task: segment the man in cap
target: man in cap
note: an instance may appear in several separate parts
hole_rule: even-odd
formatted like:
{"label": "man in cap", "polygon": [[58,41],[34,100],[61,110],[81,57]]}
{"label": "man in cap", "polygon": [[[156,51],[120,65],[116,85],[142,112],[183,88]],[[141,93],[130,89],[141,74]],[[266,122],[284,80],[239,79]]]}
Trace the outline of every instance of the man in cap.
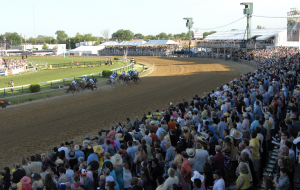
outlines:
{"label": "man in cap", "polygon": [[[156,133],[158,129],[158,127],[159,126],[155,125],[155,121],[151,121],[150,123],[153,130],[153,133]],[[157,134],[157,136],[158,136],[158,135]]]}
{"label": "man in cap", "polygon": [[84,169],[83,168],[80,172],[81,179],[82,177],[84,181],[84,182],[83,184],[86,190],[93,190],[93,183],[91,179],[87,176],[87,171]]}

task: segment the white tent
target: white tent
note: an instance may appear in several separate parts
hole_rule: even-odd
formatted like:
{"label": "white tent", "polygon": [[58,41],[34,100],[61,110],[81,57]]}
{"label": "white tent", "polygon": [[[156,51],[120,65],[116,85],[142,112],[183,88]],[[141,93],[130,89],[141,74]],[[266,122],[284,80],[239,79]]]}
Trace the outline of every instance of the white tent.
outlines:
{"label": "white tent", "polygon": [[[236,30],[232,31],[222,31],[209,35],[204,39],[206,40],[242,40],[247,38],[247,33],[246,35],[245,30]],[[273,37],[277,34],[287,29],[285,28],[274,28],[272,29],[251,29],[251,38],[256,37],[260,37],[255,40],[264,40],[268,38]]]}
{"label": "white tent", "polygon": [[80,55],[79,56],[83,54],[91,55],[94,54],[98,54],[98,51],[105,48],[105,46],[79,46],[79,47],[74,49],[67,52],[68,54],[72,53],[76,55]]}
{"label": "white tent", "polygon": [[104,43],[103,43],[97,46],[114,46],[120,44],[114,41],[109,41]]}
{"label": "white tent", "polygon": [[150,41],[142,45],[175,45],[180,43],[170,40],[150,40]]}
{"label": "white tent", "polygon": [[124,41],[120,43],[119,42],[118,46],[122,46],[129,45],[130,47],[130,45],[134,46],[138,45],[142,45],[146,43],[146,41]]}

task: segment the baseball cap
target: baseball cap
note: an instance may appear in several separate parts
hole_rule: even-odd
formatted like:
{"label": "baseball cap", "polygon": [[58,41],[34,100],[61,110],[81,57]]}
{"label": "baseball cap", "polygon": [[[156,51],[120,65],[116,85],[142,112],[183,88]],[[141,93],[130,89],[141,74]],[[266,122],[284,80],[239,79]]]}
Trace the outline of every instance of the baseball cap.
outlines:
{"label": "baseball cap", "polygon": [[81,175],[87,175],[87,171],[84,169],[81,170]]}
{"label": "baseball cap", "polygon": [[66,184],[64,183],[59,183],[59,187],[61,190],[65,190],[66,188]]}

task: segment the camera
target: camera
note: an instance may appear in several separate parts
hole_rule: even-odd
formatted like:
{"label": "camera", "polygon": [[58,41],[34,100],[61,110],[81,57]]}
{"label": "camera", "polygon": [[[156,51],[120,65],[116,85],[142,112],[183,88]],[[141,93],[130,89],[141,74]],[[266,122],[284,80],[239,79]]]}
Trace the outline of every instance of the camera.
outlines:
{"label": "camera", "polygon": [[100,139],[96,136],[94,137],[96,138],[91,139],[91,141]]}
{"label": "camera", "polygon": [[73,141],[69,141],[65,142],[65,145],[69,145],[73,144]]}

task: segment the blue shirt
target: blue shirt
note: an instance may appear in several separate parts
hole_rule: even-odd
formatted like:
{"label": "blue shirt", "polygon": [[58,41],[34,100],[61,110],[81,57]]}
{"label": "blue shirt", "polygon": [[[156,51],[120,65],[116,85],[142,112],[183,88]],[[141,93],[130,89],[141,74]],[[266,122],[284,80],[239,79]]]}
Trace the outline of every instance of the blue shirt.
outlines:
{"label": "blue shirt", "polygon": [[220,138],[216,135],[214,127],[210,125],[208,125],[208,130],[214,133],[214,137],[215,136],[218,141],[219,139]]}
{"label": "blue shirt", "polygon": [[262,112],[260,106],[256,106],[254,109],[254,114],[259,116],[261,119],[262,115]]}
{"label": "blue shirt", "polygon": [[99,146],[103,146],[101,147],[105,150],[102,152],[106,153],[104,152],[108,152],[108,147],[103,144]]}
{"label": "blue shirt", "polygon": [[223,140],[224,136],[223,133],[224,129],[227,129],[227,124],[223,121],[221,121],[218,125],[218,130],[220,135],[220,139],[221,137]]}
{"label": "blue shirt", "polygon": [[98,162],[99,159],[97,155],[98,154],[93,153],[89,155],[87,160],[87,164],[89,164],[89,162],[93,160],[97,160]]}
{"label": "blue shirt", "polygon": [[254,120],[254,116],[252,112],[249,112],[250,118],[250,122],[251,124]]}
{"label": "blue shirt", "polygon": [[165,156],[165,161],[168,162],[174,160],[175,156],[174,151],[173,152],[174,148],[175,147],[171,146],[167,149],[166,158]]}
{"label": "blue shirt", "polygon": [[131,159],[131,161],[132,163],[135,159],[134,151],[133,147],[128,147],[127,150],[128,155],[130,155]]}
{"label": "blue shirt", "polygon": [[257,128],[259,126],[259,122],[260,121],[256,120],[252,122],[250,129],[252,131],[256,130],[256,126]]}
{"label": "blue shirt", "polygon": [[85,155],[81,150],[77,150],[75,153],[77,159],[79,162],[79,157],[83,157],[85,160]]}
{"label": "blue shirt", "polygon": [[116,149],[119,150],[120,150],[120,143],[116,138],[114,141],[116,145]]}
{"label": "blue shirt", "polygon": [[166,152],[167,151],[164,145],[164,144],[166,141],[166,139],[163,139],[161,142],[160,146],[162,147],[163,152]]}

